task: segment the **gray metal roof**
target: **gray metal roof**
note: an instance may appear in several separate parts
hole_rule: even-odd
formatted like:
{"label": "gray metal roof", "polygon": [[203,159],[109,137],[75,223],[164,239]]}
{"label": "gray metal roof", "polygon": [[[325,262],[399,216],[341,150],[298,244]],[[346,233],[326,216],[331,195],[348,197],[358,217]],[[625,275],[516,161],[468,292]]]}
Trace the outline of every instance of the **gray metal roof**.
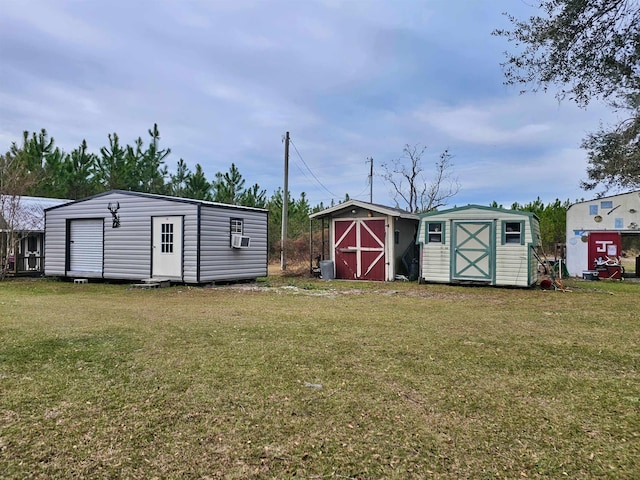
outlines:
{"label": "gray metal roof", "polygon": [[71,200],[39,197],[2,195],[0,202],[0,230],[27,231],[44,231],[44,210],[56,206],[71,202]]}
{"label": "gray metal roof", "polygon": [[[155,194],[115,189],[73,201],[73,203],[83,202],[91,199],[114,194],[120,194],[124,195],[159,199],[184,203],[196,204],[214,206],[242,210],[249,210],[267,212],[267,209],[237,205],[187,198],[156,194]],[[56,205],[46,208],[48,209],[55,208],[62,205]]]}

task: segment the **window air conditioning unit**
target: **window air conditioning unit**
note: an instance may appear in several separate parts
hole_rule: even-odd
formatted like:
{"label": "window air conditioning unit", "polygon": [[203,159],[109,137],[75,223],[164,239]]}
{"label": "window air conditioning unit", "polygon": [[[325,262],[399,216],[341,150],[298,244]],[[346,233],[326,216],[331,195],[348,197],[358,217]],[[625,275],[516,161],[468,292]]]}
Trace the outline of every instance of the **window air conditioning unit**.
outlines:
{"label": "window air conditioning unit", "polygon": [[231,244],[233,248],[246,248],[250,246],[250,237],[236,234],[233,234],[231,240]]}

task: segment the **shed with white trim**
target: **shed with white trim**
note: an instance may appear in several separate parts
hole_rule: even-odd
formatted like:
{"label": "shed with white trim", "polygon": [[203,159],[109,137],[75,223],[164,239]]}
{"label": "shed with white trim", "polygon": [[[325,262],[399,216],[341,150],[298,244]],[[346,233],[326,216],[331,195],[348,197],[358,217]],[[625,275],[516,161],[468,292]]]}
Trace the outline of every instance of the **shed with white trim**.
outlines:
{"label": "shed with white trim", "polygon": [[323,253],[328,250],[329,259],[334,262],[335,278],[342,279],[384,281],[392,281],[399,275],[410,276],[411,266],[415,259],[416,275],[418,254],[415,243],[418,215],[394,208],[356,200],[349,200],[311,215],[310,219],[322,221],[323,237],[326,221],[328,230],[328,248],[322,248]]}
{"label": "shed with white trim", "polygon": [[444,283],[470,283],[500,286],[514,286],[527,287],[535,284],[538,279],[538,262],[534,253],[540,241],[540,231],[539,220],[533,213],[475,205],[466,206],[422,214],[420,218],[417,241],[422,247],[421,268],[420,276],[425,282]]}
{"label": "shed with white trim", "polygon": [[132,280],[160,279],[193,284],[251,279],[267,275],[267,211],[262,209],[128,191],[114,190],[45,210],[45,275],[50,276]]}

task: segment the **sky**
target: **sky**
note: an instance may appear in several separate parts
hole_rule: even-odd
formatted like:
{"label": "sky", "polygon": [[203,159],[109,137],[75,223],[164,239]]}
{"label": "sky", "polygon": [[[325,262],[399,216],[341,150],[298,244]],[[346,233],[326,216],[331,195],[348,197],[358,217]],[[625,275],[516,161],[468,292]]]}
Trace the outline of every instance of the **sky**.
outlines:
{"label": "sky", "polygon": [[[594,194],[580,189],[580,181],[586,178],[587,157],[579,145],[586,134],[614,121],[614,114],[597,102],[582,110],[568,101],[558,103],[553,92],[521,95],[518,88],[506,86],[500,64],[511,44],[490,32],[509,26],[504,11],[523,19],[538,13],[528,0],[115,0],[0,0],[0,151],[7,151],[12,142],[21,142],[22,132],[45,128],[64,152],[71,152],[85,139],[94,154],[108,143],[108,134],[116,132],[122,143],[132,144],[140,136],[146,143],[149,129],[157,122],[163,147],[172,149],[165,162],[171,172],[182,157],[192,171],[200,163],[209,181],[235,164],[249,186],[256,183],[270,195],[284,184],[284,134],[290,131],[289,188],[294,199],[304,191],[311,206],[342,201],[346,196],[396,207],[392,186],[383,180],[384,167],[402,156],[405,145],[426,147],[420,161],[428,182],[444,149],[453,155],[451,173],[461,188],[446,206],[528,203],[539,197],[544,203],[592,198]],[[370,157],[374,162],[373,189],[369,185]]]}

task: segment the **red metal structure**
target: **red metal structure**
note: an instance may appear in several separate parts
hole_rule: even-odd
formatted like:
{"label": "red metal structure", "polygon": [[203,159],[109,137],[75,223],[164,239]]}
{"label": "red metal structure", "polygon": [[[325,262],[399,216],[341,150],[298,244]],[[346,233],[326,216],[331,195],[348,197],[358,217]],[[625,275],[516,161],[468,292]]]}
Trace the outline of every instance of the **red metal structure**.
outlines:
{"label": "red metal structure", "polygon": [[588,270],[594,270],[598,271],[598,277],[604,279],[621,279],[623,270],[620,264],[619,259],[621,251],[621,236],[619,232],[591,232],[588,237]]}

